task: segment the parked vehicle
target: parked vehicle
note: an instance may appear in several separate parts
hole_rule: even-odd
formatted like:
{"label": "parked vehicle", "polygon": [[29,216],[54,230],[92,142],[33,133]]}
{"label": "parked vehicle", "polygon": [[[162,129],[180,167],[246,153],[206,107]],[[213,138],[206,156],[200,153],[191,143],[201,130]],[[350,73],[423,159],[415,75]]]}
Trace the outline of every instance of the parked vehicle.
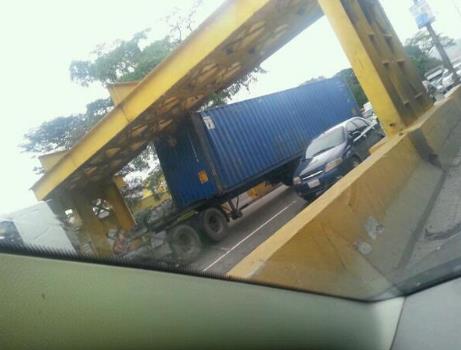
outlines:
{"label": "parked vehicle", "polygon": [[[445,69],[443,73],[441,81],[444,91],[445,92],[449,91],[450,90],[454,87],[454,74],[452,73],[447,69]],[[454,65],[455,72],[456,70],[457,75],[461,77],[461,63],[458,63]]]}
{"label": "parked vehicle", "polygon": [[235,198],[262,181],[291,183],[294,171],[309,142],[319,134],[360,111],[347,85],[340,78],[332,78],[303,85],[299,87],[233,104],[208,109],[185,117],[177,124],[165,130],[153,142],[175,207],[160,217],[156,212],[148,213],[143,220],[151,232],[168,231],[167,238],[175,254],[183,261],[193,260],[199,250],[202,235],[213,241],[221,241],[227,234],[228,220],[241,217],[241,208]]}
{"label": "parked vehicle", "polygon": [[339,124],[326,131],[313,140],[307,148],[304,156],[300,161],[293,180],[294,187],[296,191],[300,196],[308,201],[311,201],[321,194],[352,169],[360,164],[369,154],[369,149],[385,136],[376,126],[371,124],[363,118],[355,117]]}
{"label": "parked vehicle", "polygon": [[363,105],[362,110],[362,114],[361,112],[362,117],[366,119],[369,123],[373,125],[375,124],[379,124],[379,120],[376,114],[375,113],[374,108],[371,103],[372,102],[367,102]]}
{"label": "parked vehicle", "polygon": [[49,206],[47,202],[40,202],[32,206],[0,216],[0,242],[15,245],[20,245],[50,248],[75,253],[75,249],[70,239],[69,234],[64,228],[63,223],[58,219]]}
{"label": "parked vehicle", "polygon": [[442,77],[444,73],[445,70],[443,66],[439,66],[435,68],[430,70],[424,74],[425,79],[428,81],[434,86],[436,90],[435,93],[438,94],[444,94],[445,90],[442,83]]}
{"label": "parked vehicle", "polygon": [[424,87],[426,91],[434,101],[436,100],[436,96],[438,92],[436,86],[429,81],[427,80],[423,80],[422,82]]}
{"label": "parked vehicle", "polygon": [[370,102],[366,102],[363,106],[362,111],[362,116],[366,119],[372,118],[375,116],[374,109],[371,103]]}

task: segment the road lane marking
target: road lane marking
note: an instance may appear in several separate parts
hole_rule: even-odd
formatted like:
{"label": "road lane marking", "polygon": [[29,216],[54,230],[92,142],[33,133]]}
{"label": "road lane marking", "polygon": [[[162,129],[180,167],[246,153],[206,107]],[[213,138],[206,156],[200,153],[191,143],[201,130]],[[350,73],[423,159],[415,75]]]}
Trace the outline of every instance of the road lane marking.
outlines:
{"label": "road lane marking", "polygon": [[201,272],[205,272],[215,265],[237,248],[248,239],[274,219],[284,212],[285,211],[295,203],[296,203],[296,200],[293,200],[293,201],[270,218],[258,227],[248,235],[237,243],[232,247],[224,254],[218,258],[205,268]]}

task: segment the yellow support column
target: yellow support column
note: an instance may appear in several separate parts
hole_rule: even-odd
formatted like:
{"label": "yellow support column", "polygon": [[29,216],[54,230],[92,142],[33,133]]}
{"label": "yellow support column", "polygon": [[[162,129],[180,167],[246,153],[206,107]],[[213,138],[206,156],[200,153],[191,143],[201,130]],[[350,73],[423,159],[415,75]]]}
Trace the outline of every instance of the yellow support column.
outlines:
{"label": "yellow support column", "polygon": [[112,183],[107,185],[104,190],[105,198],[111,205],[116,218],[120,227],[126,231],[130,230],[135,224],[135,221],[131,212],[123,198],[118,187],[114,184],[116,183]]}
{"label": "yellow support column", "polygon": [[401,43],[389,22],[378,0],[319,0],[320,5],[336,34],[345,52],[360,83],[373,106],[385,130],[388,135],[396,134],[414,121],[433,104],[423,86],[420,78],[414,66],[406,54]]}
{"label": "yellow support column", "polygon": [[[319,4],[333,27],[357,77],[374,108],[387,134],[393,136],[385,143],[364,163],[341,180],[247,256],[229,272],[229,276],[318,292],[358,298],[372,298],[393,287],[393,281],[398,280],[399,264],[405,258],[414,230],[424,214],[424,208],[415,206],[418,202],[430,197],[434,187],[428,186],[434,173],[424,173],[425,186],[408,186],[408,180],[425,161],[420,156],[406,131],[426,111],[433,105],[415,68],[406,55],[400,42],[377,0],[318,0]],[[413,210],[401,210],[407,205]],[[440,135],[440,126],[434,133]],[[418,121],[424,121],[429,113]]]}
{"label": "yellow support column", "polygon": [[108,256],[112,255],[112,250],[107,239],[107,233],[105,228],[103,224],[99,219],[94,213],[92,207],[91,200],[87,198],[81,193],[73,192],[71,195],[73,203],[78,214],[79,215],[83,225],[82,228],[88,235],[92,241],[93,245],[97,251],[97,255],[102,256]]}

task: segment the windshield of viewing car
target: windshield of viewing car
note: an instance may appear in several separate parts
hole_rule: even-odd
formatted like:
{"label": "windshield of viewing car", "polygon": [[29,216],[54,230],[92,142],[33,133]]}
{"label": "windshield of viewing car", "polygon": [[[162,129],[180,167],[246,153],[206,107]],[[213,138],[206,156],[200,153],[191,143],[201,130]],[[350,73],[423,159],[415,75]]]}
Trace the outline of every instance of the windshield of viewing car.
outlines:
{"label": "windshield of viewing car", "polygon": [[[304,0],[300,1],[186,0],[155,1],[133,0],[128,6],[115,6],[107,1],[80,0],[75,7],[66,2],[46,1],[10,1],[0,24],[3,122],[0,131],[0,254],[25,254],[113,264],[205,276],[212,276],[362,300],[383,299],[411,292],[460,273],[456,266],[461,257],[461,92],[456,79],[441,79],[446,67],[425,24],[417,24],[412,14],[419,13],[420,2],[381,0],[355,1]],[[430,7],[437,17],[427,16],[454,66],[458,68],[461,55],[461,27],[455,1],[426,0],[423,11]],[[323,164],[319,154],[346,142],[345,122],[353,116],[359,124],[373,112],[373,123],[347,151]],[[419,77],[441,80],[427,92]],[[369,38],[373,32],[373,45],[352,45]]]}
{"label": "windshield of viewing car", "polygon": [[343,143],[345,139],[344,131],[344,127],[339,127],[333,129],[329,131],[317,138],[313,140],[307,149],[305,155],[305,159],[310,159],[317,155],[335,147]]}

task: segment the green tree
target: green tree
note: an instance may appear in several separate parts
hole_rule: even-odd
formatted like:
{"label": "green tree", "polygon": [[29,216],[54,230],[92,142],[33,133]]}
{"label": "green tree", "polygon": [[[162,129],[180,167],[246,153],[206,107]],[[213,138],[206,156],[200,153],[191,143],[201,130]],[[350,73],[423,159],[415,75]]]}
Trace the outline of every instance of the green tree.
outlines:
{"label": "green tree", "polygon": [[91,54],[97,58],[92,60],[78,61],[73,61],[70,66],[71,79],[83,86],[87,86],[92,83],[98,82],[104,85],[120,82],[140,80],[165,58],[177,45],[168,37],[152,42],[142,49],[140,48],[140,44],[147,39],[147,34],[150,30],[146,30],[137,33],[129,40],[125,41],[119,40],[110,45],[101,45],[95,50]]}
{"label": "green tree", "polygon": [[[434,43],[429,33],[425,29],[417,32],[414,36],[406,40],[404,48],[406,52],[415,65],[422,78],[426,72],[442,64],[441,60],[433,56],[433,52],[435,47]],[[439,35],[439,39],[442,44],[442,46],[447,47],[454,45],[454,39],[444,35]]]}
{"label": "green tree", "polygon": [[[148,43],[141,50],[141,40],[147,40],[148,29],[135,34],[131,39],[125,41],[119,40],[110,45],[101,45],[91,53],[95,59],[84,61],[73,61],[70,66],[71,79],[82,86],[87,86],[93,83],[100,83],[104,85],[117,82],[142,79],[145,75],[157,65],[177,46],[168,37]],[[21,146],[24,151],[35,154],[40,154],[69,149],[113,108],[111,98],[96,100],[88,104],[85,113],[66,116],[60,116],[43,123],[37,128],[31,130],[25,134],[25,141]],[[152,146],[149,147],[123,169],[122,174],[135,170],[145,170],[149,168],[149,161],[156,159]]]}
{"label": "green tree", "polygon": [[41,124],[38,128],[31,130],[25,134],[26,142],[21,145],[22,149],[27,152],[37,154],[43,154],[59,150],[69,149],[74,144],[97,122],[112,108],[112,101],[109,99],[99,99],[89,103],[86,107],[86,112],[82,114],[75,114],[68,116],[60,116]]}
{"label": "green tree", "polygon": [[421,77],[423,77],[425,73],[434,68],[442,64],[441,60],[434,57],[430,56],[422,50],[419,46],[411,45],[405,45],[404,49],[414,64]]}
{"label": "green tree", "polygon": [[[405,46],[415,46],[419,47],[424,54],[430,55],[433,50],[435,46],[430,34],[425,30],[420,30],[412,37],[406,40]],[[438,35],[440,41],[443,47],[448,47],[454,45],[454,40],[446,35]]]}

